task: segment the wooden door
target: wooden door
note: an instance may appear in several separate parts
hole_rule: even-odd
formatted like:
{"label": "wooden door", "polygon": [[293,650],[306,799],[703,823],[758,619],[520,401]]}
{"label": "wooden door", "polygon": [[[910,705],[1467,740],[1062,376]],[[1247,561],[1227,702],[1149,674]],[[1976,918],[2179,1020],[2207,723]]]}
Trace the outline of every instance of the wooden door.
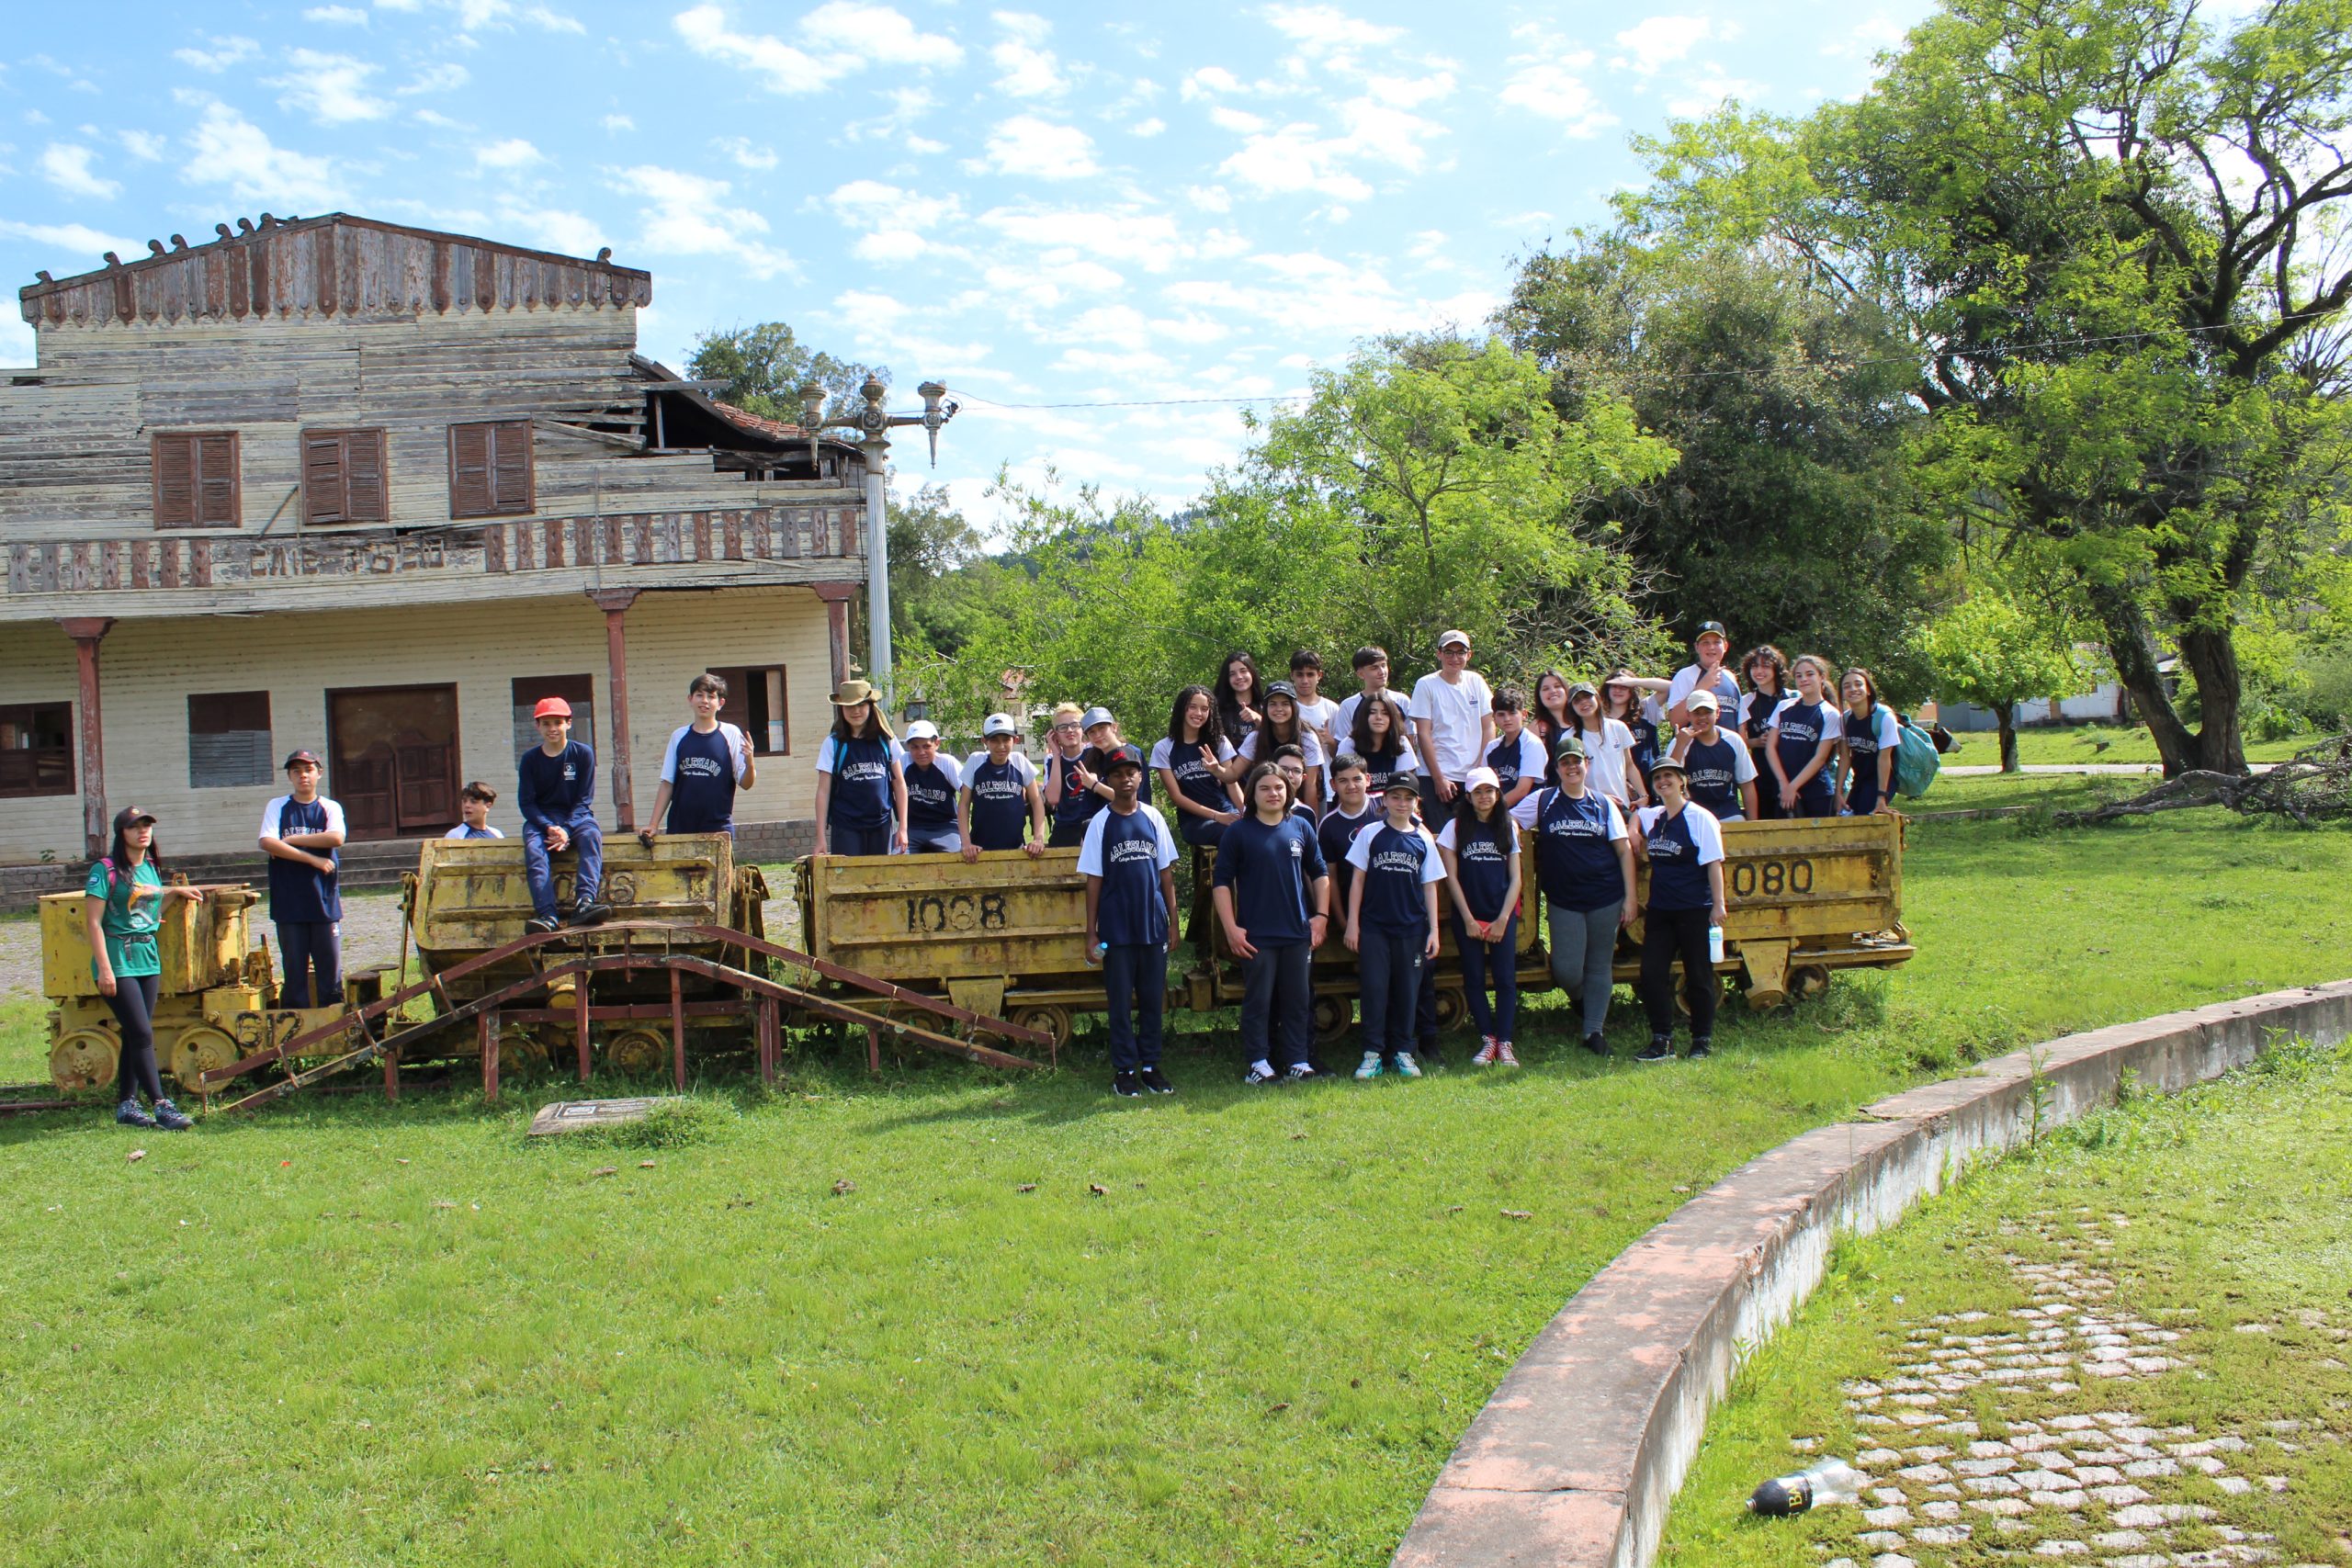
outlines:
{"label": "wooden door", "polygon": [[427,836],[446,830],[458,820],[458,756],[457,692],[454,684],[339,690],[328,692],[330,763],[327,791],[343,805],[349,837],[355,840]]}

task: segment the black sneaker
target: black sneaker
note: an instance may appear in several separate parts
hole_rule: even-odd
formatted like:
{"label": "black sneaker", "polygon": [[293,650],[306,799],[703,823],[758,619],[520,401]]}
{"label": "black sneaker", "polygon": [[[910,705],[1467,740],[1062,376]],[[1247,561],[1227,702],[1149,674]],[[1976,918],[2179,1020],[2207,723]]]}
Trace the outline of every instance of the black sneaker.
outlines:
{"label": "black sneaker", "polygon": [[189,1130],[194,1124],[191,1119],[181,1113],[169,1099],[154,1100],[153,1123],[160,1129],[175,1131]]}
{"label": "black sneaker", "polygon": [[1156,1094],[1171,1095],[1176,1092],[1175,1087],[1164,1075],[1157,1065],[1142,1068],[1138,1076],[1142,1086],[1150,1092]]}
{"label": "black sneaker", "polygon": [[1284,1076],[1287,1081],[1295,1083],[1309,1080],[1318,1076],[1309,1064],[1303,1062],[1291,1064]]}
{"label": "black sneaker", "polygon": [[1698,1037],[1693,1039],[1686,1055],[1690,1059],[1699,1059],[1711,1055],[1711,1043],[1708,1037]]}
{"label": "black sneaker", "polygon": [[1592,1032],[1584,1036],[1582,1043],[1583,1048],[1595,1055],[1605,1056],[1609,1055],[1609,1048],[1604,1035],[1600,1032]]}
{"label": "black sneaker", "polygon": [[576,905],[570,919],[570,923],[575,927],[591,927],[599,925],[610,919],[613,912],[609,905],[600,900],[594,900],[587,903]]}
{"label": "black sneaker", "polygon": [[560,922],[552,918],[535,915],[525,921],[524,929],[526,934],[543,934],[554,932],[560,929]]}
{"label": "black sneaker", "polygon": [[1669,1036],[1654,1036],[1645,1048],[1636,1054],[1634,1060],[1644,1063],[1656,1063],[1672,1060],[1675,1055]]}
{"label": "black sneaker", "polygon": [[155,1129],[157,1121],[141,1109],[136,1098],[126,1098],[118,1104],[115,1120],[120,1124],[143,1129]]}
{"label": "black sneaker", "polygon": [[1121,1071],[1115,1074],[1112,1090],[1115,1095],[1125,1098],[1137,1098],[1142,1092],[1136,1073],[1131,1071]]}
{"label": "black sneaker", "polygon": [[1245,1077],[1245,1086],[1259,1087],[1279,1083],[1281,1079],[1280,1071],[1264,1063],[1256,1063],[1250,1066]]}

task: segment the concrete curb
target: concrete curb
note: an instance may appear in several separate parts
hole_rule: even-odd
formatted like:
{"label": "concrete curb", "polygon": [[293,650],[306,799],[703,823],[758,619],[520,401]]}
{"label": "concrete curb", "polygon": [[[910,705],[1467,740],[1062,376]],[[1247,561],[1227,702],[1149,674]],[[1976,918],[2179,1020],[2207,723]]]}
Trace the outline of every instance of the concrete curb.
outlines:
{"label": "concrete curb", "polygon": [[1684,1205],[1603,1269],[1538,1335],[1464,1436],[1393,1559],[1398,1568],[1645,1568],[1656,1554],[1667,1512],[1736,1364],[1801,1304],[1820,1279],[1834,1240],[1888,1225],[1975,1160],[1996,1156],[2031,1134],[2039,1074],[2043,1131],[2110,1101],[2127,1068],[2148,1089],[2172,1093],[2244,1065],[2280,1034],[2334,1043],[2352,1034],[2352,980],[2213,1005],[2063,1037],[1981,1064],[1973,1074],[1913,1089],[1866,1107],[1856,1120],[1815,1129],[1754,1159]]}

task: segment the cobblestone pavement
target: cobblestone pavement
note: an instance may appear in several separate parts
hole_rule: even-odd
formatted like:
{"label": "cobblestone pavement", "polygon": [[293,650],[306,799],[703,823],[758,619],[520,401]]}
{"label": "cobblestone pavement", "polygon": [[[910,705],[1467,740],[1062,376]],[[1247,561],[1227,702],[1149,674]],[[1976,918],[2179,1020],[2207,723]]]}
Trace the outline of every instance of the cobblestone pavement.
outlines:
{"label": "cobblestone pavement", "polygon": [[[1869,1568],[1922,1568],[1959,1557],[2084,1563],[2088,1568],[2222,1568],[2228,1564],[2281,1562],[2271,1536],[2232,1524],[2233,1502],[2254,1493],[2287,1491],[2288,1478],[2265,1472],[2263,1455],[2341,1438],[2292,1422],[2257,1423],[2252,1431],[2202,1431],[2191,1426],[2148,1427],[2130,1407],[2132,1385],[2193,1371],[2178,1329],[2145,1320],[2116,1299],[2116,1284],[2096,1266],[2107,1223],[2086,1214],[2080,1228],[2088,1244],[2053,1263],[2006,1258],[2033,1298],[2001,1319],[1979,1311],[1934,1316],[1908,1329],[1898,1375],[1845,1387],[1858,1424],[1879,1439],[1854,1461],[1876,1483],[1863,1497]],[[2093,1386],[2107,1392],[2111,1407],[2086,1414],[2049,1414],[2038,1407]],[[1974,1415],[1988,1399],[2004,1437],[1986,1439]],[[1855,1558],[1838,1557],[1824,1568],[1864,1568]]]}

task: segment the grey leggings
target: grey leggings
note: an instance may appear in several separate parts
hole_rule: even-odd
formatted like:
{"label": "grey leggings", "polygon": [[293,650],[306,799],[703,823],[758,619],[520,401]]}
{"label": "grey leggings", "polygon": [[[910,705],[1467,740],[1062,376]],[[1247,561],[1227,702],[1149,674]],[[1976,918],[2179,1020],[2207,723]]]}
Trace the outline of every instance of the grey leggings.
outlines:
{"label": "grey leggings", "polygon": [[1612,962],[1623,905],[1621,900],[1589,912],[1573,911],[1547,899],[1551,968],[1555,981],[1581,999],[1583,1032],[1588,1035],[1604,1031],[1613,987]]}

